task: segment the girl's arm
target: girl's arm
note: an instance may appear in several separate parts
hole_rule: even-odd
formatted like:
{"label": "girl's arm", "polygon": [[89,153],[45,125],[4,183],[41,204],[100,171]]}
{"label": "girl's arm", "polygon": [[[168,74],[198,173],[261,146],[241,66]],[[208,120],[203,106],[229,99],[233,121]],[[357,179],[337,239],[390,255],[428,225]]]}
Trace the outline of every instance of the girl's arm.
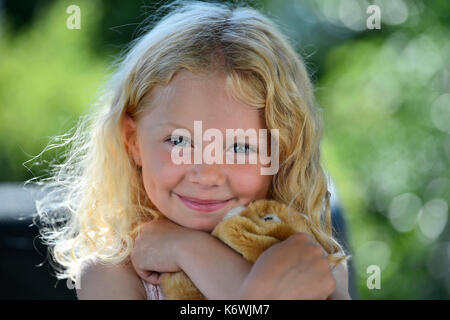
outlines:
{"label": "girl's arm", "polygon": [[250,297],[263,297],[267,299],[326,299],[336,290],[336,282],[332,274],[329,263],[324,254],[324,250],[307,233],[297,233],[271,247],[262,254],[253,265],[247,261],[238,253],[207,232],[185,228],[178,225],[167,219],[162,219],[143,224],[140,235],[136,239],[131,258],[136,273],[143,279],[158,285],[160,280],[158,275],[149,275],[149,271],[154,274],[165,272],[175,272],[183,270],[190,278],[207,299],[246,299]]}
{"label": "girl's arm", "polygon": [[244,259],[241,255],[209,233],[199,231],[193,233],[177,247],[177,258],[179,267],[185,272],[196,286],[204,295],[208,300],[225,300],[236,299],[238,290],[249,273],[252,267],[251,263]]}
{"label": "girl's arm", "polygon": [[347,272],[343,265],[337,266],[331,274],[329,264],[323,254],[323,249],[305,234],[296,234],[266,250],[253,265],[232,249],[210,234],[203,232],[196,232],[177,247],[177,257],[179,266],[190,278],[201,292],[209,299],[327,299],[349,299],[347,281]]}

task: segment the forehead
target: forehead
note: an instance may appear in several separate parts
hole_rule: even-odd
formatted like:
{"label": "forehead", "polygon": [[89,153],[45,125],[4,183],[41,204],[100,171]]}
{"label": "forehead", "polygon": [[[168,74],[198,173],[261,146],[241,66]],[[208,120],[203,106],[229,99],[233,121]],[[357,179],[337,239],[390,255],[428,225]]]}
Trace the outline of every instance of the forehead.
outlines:
{"label": "forehead", "polygon": [[216,128],[220,130],[240,128],[246,129],[253,128],[257,130],[266,128],[264,117],[263,109],[257,109],[233,97],[231,91],[231,87],[226,85],[226,76],[221,73],[214,73],[206,75],[199,75],[183,70],[176,74],[168,86],[157,86],[153,88],[151,93],[148,98],[143,100],[143,103],[151,106],[142,113],[142,119],[153,127],[169,122],[180,124],[187,128],[193,128],[195,120],[201,120],[203,129]]}

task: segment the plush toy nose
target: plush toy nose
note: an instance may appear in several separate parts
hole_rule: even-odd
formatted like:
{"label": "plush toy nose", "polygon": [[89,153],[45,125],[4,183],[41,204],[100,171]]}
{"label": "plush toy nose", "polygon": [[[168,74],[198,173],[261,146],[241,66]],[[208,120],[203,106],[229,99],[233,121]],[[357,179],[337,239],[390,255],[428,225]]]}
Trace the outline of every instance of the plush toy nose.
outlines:
{"label": "plush toy nose", "polygon": [[222,219],[222,221],[226,220],[227,219],[240,214],[246,207],[242,205],[235,207],[229,210],[226,214]]}

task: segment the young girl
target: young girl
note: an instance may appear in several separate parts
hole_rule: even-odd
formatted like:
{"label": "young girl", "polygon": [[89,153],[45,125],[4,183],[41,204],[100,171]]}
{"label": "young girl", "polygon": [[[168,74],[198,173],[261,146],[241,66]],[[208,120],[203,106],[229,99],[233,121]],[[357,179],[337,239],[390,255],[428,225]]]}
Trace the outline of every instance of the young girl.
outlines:
{"label": "young girl", "polygon": [[[176,2],[171,5],[172,11],[136,41],[118,66],[91,117],[82,122],[73,136],[60,145],[72,143],[64,163],[54,167],[54,176],[41,182],[52,191],[36,205],[42,225],[42,239],[51,247],[59,278],[69,278],[75,282],[79,299],[164,299],[157,276],[162,272],[184,271],[208,299],[236,299],[257,298],[280,299],[315,298],[348,298],[346,260],[331,271],[323,253],[346,259],[342,248],[332,236],[327,180],[320,163],[321,120],[314,99],[312,87],[301,59],[271,21],[257,10],[241,6],[195,2]],[[309,215],[318,244],[303,234],[293,236],[266,251],[253,266],[209,233],[231,208],[265,198],[281,201]],[[192,154],[202,141],[193,141],[194,121],[201,121],[203,130],[216,129],[226,136],[226,129],[279,129],[279,169],[274,175],[261,175],[262,163],[247,163],[248,153],[260,151],[262,146],[234,143],[224,146],[224,157],[243,158],[245,163],[205,163],[175,164],[172,157],[173,147]],[[186,129],[191,137],[173,134],[174,129]]]}

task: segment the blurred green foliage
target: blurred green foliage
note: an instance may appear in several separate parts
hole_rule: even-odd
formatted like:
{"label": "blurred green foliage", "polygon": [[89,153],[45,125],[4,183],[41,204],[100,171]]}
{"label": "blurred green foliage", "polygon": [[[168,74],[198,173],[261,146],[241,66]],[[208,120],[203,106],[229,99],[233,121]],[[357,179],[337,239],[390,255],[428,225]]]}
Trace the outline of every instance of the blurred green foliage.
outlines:
{"label": "blurred green foliage", "polygon": [[[382,30],[347,30],[344,25],[331,24],[332,14],[348,16],[349,4],[359,4],[364,10],[369,1],[343,1],[264,1],[265,7],[295,36],[302,54],[305,45],[312,41],[316,54],[309,49],[308,68],[318,72],[314,77],[318,101],[324,110],[325,124],[323,147],[325,166],[335,181],[350,223],[354,263],[357,269],[359,290],[363,299],[438,299],[450,297],[450,247],[448,215],[448,204],[450,200],[450,89],[450,39],[450,3],[445,1],[380,1],[384,5],[395,3],[408,15],[402,23],[384,24],[382,7]],[[150,6],[141,11],[141,4],[85,0],[81,1],[44,1],[29,24],[19,28],[16,21],[5,15],[0,28],[0,181],[23,181],[44,173],[45,166],[38,168],[23,163],[41,152],[53,136],[64,133],[85,113],[95,98],[100,85],[108,76],[110,63],[122,45],[128,42]],[[75,3],[83,9],[81,30],[66,29],[66,7]],[[369,264],[381,267],[381,289],[368,289],[367,282],[369,275],[366,271]],[[56,153],[50,152],[43,155],[42,160],[52,160]],[[324,12],[321,18],[313,21],[312,16]],[[393,14],[388,18],[395,21]]]}
{"label": "blurred green foliage", "polygon": [[74,125],[80,115],[88,108],[89,104],[95,97],[102,80],[106,78],[108,58],[96,55],[90,47],[92,30],[95,30],[98,16],[94,11],[100,9],[93,6],[90,1],[79,1],[83,8],[82,28],[70,30],[66,27],[68,2],[58,2],[46,10],[42,10],[31,27],[24,29],[14,37],[6,24],[1,24],[0,51],[0,154],[0,181],[23,181],[40,172],[30,173],[23,164],[30,156],[39,154],[49,141],[50,136],[61,134]]}
{"label": "blurred green foliage", "polygon": [[[328,168],[335,179],[344,204],[350,215],[355,264],[360,278],[360,293],[363,298],[390,299],[413,299],[448,298],[450,294],[450,249],[448,219],[448,204],[450,200],[450,121],[449,58],[450,54],[449,21],[442,23],[435,9],[423,5],[420,17],[416,17],[381,34],[374,31],[375,35],[349,41],[329,52],[324,67],[324,74],[319,83],[318,99],[325,110],[326,126],[324,145],[324,157]],[[366,271],[369,265],[380,265],[382,273],[381,290],[367,289],[366,280],[369,275]]]}

